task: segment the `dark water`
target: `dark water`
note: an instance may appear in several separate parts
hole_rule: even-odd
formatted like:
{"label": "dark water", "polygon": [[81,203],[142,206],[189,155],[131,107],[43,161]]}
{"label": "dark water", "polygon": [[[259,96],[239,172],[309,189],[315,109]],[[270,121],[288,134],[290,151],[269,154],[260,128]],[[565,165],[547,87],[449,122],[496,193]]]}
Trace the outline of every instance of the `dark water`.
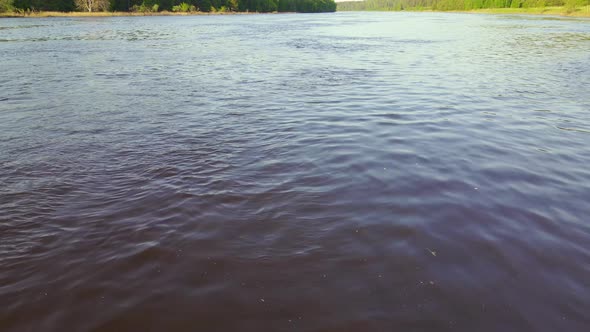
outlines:
{"label": "dark water", "polygon": [[0,23],[0,331],[590,331],[590,20],[448,14],[339,13],[335,14],[188,17],[4,19]]}

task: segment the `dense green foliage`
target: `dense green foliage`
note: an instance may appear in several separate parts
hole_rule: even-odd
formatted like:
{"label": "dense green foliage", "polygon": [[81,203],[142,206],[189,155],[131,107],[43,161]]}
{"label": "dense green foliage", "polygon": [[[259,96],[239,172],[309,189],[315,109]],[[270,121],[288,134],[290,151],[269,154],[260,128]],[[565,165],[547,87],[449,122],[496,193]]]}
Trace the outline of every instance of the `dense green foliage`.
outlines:
{"label": "dense green foliage", "polygon": [[[91,0],[93,11],[107,8],[112,11],[127,11],[150,12],[166,11],[185,12],[199,11],[206,12],[214,11],[273,12],[277,11],[284,12],[332,12],[336,10],[335,0]],[[85,6],[84,0],[0,0],[0,12],[10,10],[14,7],[18,10],[55,11],[87,11],[89,6]]]}
{"label": "dense green foliage", "polygon": [[24,10],[28,9],[31,10],[54,11],[72,11],[76,9],[75,0],[14,0],[14,7],[18,9]]}
{"label": "dense green foliage", "polygon": [[332,0],[278,0],[278,11],[281,12],[331,12],[336,11],[336,3]]}
{"label": "dense green foliage", "polygon": [[590,4],[590,0],[366,0],[357,2],[343,2],[338,4],[338,10],[369,10],[396,11],[409,9],[413,9],[417,10],[421,9],[446,10],[467,10],[489,8],[530,8],[550,6],[563,6],[573,8]]}
{"label": "dense green foliage", "polygon": [[13,0],[0,0],[0,13],[5,12],[12,11],[13,7]]}

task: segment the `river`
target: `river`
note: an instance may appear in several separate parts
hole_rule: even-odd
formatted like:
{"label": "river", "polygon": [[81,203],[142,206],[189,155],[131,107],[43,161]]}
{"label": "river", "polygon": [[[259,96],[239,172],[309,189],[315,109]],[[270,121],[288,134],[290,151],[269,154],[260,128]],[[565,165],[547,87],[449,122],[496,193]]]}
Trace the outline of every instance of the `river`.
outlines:
{"label": "river", "polygon": [[0,19],[0,329],[4,332],[47,331],[520,331],[589,331],[590,313],[590,20],[551,17],[417,13],[346,13],[326,14],[240,15],[220,16]]}

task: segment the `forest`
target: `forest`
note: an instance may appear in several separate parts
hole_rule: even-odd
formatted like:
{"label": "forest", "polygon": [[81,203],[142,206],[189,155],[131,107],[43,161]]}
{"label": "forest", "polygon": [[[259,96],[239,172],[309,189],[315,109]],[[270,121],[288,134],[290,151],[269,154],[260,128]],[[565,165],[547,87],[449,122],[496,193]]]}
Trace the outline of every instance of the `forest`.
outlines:
{"label": "forest", "polygon": [[590,0],[364,0],[366,1],[348,2],[342,2],[338,4],[338,11],[389,11],[418,10],[425,9],[441,11],[456,10],[471,10],[493,8],[538,8],[556,6],[568,8],[573,8],[590,5]]}
{"label": "forest", "polygon": [[75,11],[90,12],[105,11],[138,12],[159,12],[163,11],[176,12],[263,12],[333,12],[337,9],[334,0],[0,0],[0,12],[24,12],[47,11],[70,12]]}

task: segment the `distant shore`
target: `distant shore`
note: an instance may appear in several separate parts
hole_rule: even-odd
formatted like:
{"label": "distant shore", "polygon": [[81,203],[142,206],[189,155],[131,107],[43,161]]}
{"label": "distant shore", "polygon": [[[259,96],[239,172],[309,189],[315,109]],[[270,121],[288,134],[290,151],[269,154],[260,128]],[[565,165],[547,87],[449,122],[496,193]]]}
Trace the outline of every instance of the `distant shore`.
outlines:
{"label": "distant shore", "polygon": [[467,11],[454,11],[452,12],[467,13],[496,14],[518,14],[541,15],[555,15],[573,17],[590,17],[590,6],[586,6],[584,7],[580,7],[575,10],[569,10],[564,7],[550,7],[528,8],[501,8],[479,9]]}
{"label": "distant shore", "polygon": [[[228,12],[230,11],[222,12],[221,11],[215,12],[172,12],[168,11],[152,12],[83,12],[67,12],[45,11],[35,11],[37,12],[16,13],[18,12],[6,13],[0,13],[0,18],[17,18],[30,17],[34,18],[53,17],[116,17],[139,16],[190,16],[213,15],[240,15],[263,14],[276,14],[277,12],[260,13],[258,12]],[[287,14],[287,12],[281,12],[281,14]]]}
{"label": "distant shore", "polygon": [[[521,8],[490,8],[467,10],[450,10],[446,11],[440,10],[434,10],[430,8],[408,8],[398,12],[430,12],[453,13],[487,14],[498,14],[531,15],[552,15],[568,17],[590,17],[590,6],[578,7],[574,9],[569,9],[563,6],[553,6],[549,7]],[[337,3],[339,7],[337,10],[341,12],[350,11],[357,11],[359,10],[341,8],[347,4],[346,2]],[[368,11],[394,11],[392,10],[380,10],[377,9],[373,10],[365,10]]]}
{"label": "distant shore", "polygon": [[[140,16],[189,16],[212,15],[240,15],[263,14],[277,14],[278,12],[263,13],[255,12],[171,12],[167,11],[155,12],[65,12],[43,11],[33,12],[19,13],[15,12],[9,13],[0,13],[0,18],[39,17],[113,17]],[[533,15],[554,15],[572,17],[590,17],[590,6],[579,7],[574,10],[569,10],[561,5],[557,7],[519,8],[494,8],[454,11],[442,11],[427,9],[407,9],[406,12],[435,12],[458,13],[491,14],[510,14]],[[281,15],[287,12],[280,12]]]}

